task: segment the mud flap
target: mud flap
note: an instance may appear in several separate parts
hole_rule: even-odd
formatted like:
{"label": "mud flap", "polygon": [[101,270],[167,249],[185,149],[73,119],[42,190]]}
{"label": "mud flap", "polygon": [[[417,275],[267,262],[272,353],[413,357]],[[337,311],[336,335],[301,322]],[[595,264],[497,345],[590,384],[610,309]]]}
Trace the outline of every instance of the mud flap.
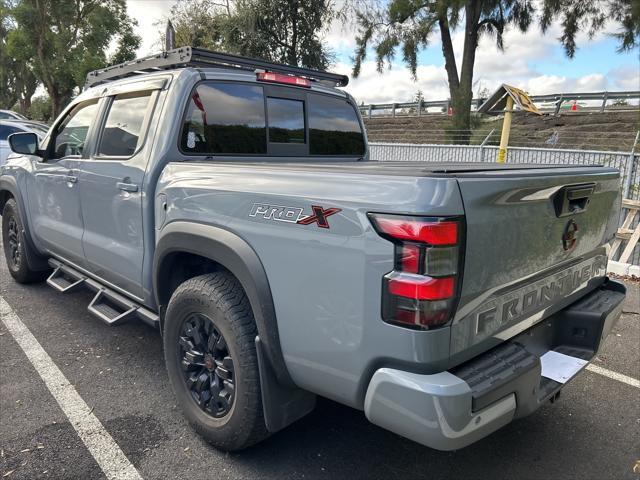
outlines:
{"label": "mud flap", "polygon": [[259,369],[264,418],[268,431],[274,433],[286,427],[309,413],[315,408],[316,395],[298,388],[293,388],[281,385],[265,352],[260,337],[256,335],[255,342]]}

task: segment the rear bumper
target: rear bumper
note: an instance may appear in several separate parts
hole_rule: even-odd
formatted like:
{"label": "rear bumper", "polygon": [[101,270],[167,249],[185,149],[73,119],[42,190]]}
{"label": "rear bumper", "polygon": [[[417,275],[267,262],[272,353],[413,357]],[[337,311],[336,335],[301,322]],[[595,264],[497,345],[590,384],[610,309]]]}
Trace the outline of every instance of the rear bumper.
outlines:
{"label": "rear bumper", "polygon": [[452,450],[464,447],[493,432],[516,418],[529,414],[554,397],[564,385],[541,376],[540,356],[551,350],[587,360],[592,359],[620,316],[626,290],[622,284],[609,280],[603,285],[532,328],[450,371],[429,375],[417,374],[389,368],[381,368],[375,372],[369,384],[365,399],[365,415],[373,423],[429,447],[441,450]]}

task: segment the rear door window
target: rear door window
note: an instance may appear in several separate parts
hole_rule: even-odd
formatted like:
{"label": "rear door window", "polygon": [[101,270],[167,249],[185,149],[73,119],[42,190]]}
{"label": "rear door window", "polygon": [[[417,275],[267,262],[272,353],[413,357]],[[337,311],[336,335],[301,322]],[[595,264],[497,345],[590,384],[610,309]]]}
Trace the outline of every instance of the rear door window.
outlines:
{"label": "rear door window", "polygon": [[138,92],[115,96],[110,106],[105,125],[101,138],[98,153],[103,156],[131,157],[142,144],[144,139],[143,125],[150,106],[151,92]]}
{"label": "rear door window", "polygon": [[269,132],[269,142],[274,143],[286,143],[305,144],[305,136],[304,102],[300,100],[269,97],[267,99],[267,105]]}
{"label": "rear door window", "polygon": [[317,95],[311,94],[308,101],[309,133],[309,154],[314,155],[341,155],[350,156],[363,155],[365,150],[364,138],[359,120],[354,107],[347,100],[323,95]]}
{"label": "rear door window", "polygon": [[197,86],[189,101],[181,135],[181,149],[184,153],[209,154],[267,154],[267,137],[263,87],[254,85],[217,82],[205,82]]}

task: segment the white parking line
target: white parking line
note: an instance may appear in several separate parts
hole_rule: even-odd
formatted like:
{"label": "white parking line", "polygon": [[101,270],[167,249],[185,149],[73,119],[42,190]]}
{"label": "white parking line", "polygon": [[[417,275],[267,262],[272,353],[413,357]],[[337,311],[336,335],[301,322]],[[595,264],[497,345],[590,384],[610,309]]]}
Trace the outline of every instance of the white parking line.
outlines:
{"label": "white parking line", "polygon": [[640,380],[603,368],[593,364],[590,364],[585,368],[590,371],[621,382],[640,389]]}
{"label": "white parking line", "polygon": [[109,480],[142,480],[141,476],[97,418],[36,339],[5,300],[0,296],[0,319],[26,355],[65,414],[83,442]]}

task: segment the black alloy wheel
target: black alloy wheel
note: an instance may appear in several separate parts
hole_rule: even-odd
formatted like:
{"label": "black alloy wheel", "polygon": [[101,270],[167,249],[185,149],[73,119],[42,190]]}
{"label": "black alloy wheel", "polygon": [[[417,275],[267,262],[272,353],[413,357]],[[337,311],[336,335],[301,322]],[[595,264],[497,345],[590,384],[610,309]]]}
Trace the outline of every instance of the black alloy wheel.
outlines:
{"label": "black alloy wheel", "polygon": [[179,406],[187,419],[197,432],[216,447],[226,451],[237,451],[257,443],[269,435],[263,413],[260,376],[255,341],[258,334],[250,303],[242,287],[234,276],[225,271],[216,271],[191,278],[180,284],[172,294],[166,310],[163,327],[163,344],[168,376]]}
{"label": "black alloy wheel", "polygon": [[15,216],[9,216],[7,232],[8,242],[8,251],[7,260],[10,264],[11,267],[16,269],[20,267],[21,255],[21,242],[18,223]]}
{"label": "black alloy wheel", "polygon": [[191,396],[201,410],[215,418],[221,418],[229,414],[233,407],[235,395],[235,387],[234,364],[226,340],[209,317],[199,313],[189,315],[184,321],[180,331],[178,354],[179,365],[183,372],[184,381]]}

